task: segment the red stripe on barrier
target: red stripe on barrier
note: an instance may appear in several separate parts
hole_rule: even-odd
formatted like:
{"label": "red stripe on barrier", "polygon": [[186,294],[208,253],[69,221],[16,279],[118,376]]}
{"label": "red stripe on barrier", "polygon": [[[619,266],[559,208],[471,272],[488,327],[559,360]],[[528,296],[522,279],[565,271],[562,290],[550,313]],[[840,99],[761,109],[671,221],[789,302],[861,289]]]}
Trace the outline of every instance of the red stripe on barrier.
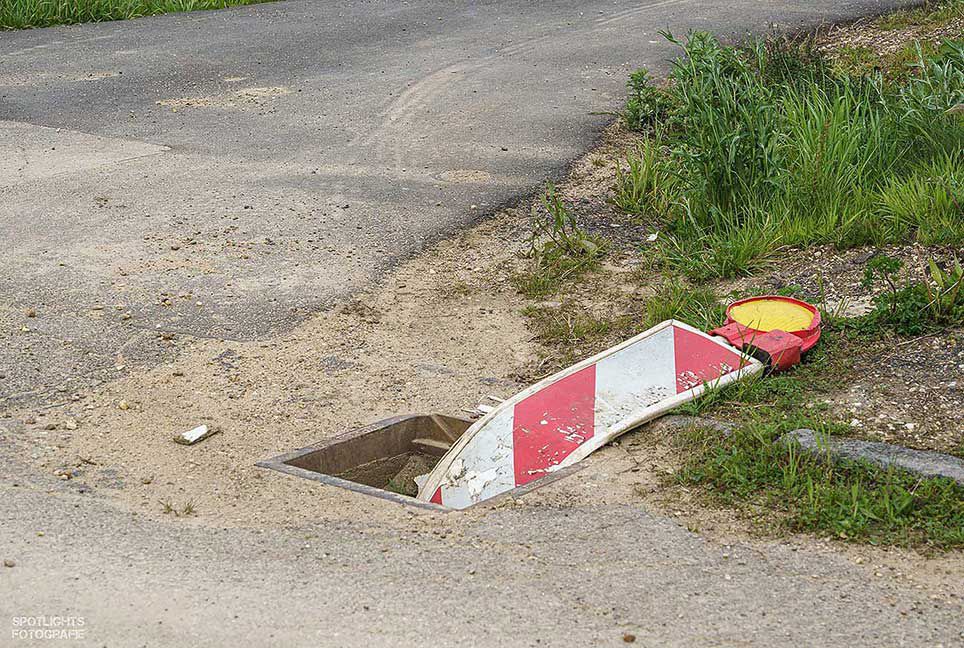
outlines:
{"label": "red stripe on barrier", "polygon": [[740,368],[742,359],[740,355],[698,334],[674,326],[675,365],[677,393],[685,392],[707,382],[715,381],[723,375]]}
{"label": "red stripe on barrier", "polygon": [[442,489],[440,486],[433,495],[430,501],[437,504],[442,505]]}
{"label": "red stripe on barrier", "polygon": [[514,470],[516,487],[545,476],[547,469],[558,464],[594,434],[595,376],[595,364],[554,383],[518,403],[514,408],[513,451]]}

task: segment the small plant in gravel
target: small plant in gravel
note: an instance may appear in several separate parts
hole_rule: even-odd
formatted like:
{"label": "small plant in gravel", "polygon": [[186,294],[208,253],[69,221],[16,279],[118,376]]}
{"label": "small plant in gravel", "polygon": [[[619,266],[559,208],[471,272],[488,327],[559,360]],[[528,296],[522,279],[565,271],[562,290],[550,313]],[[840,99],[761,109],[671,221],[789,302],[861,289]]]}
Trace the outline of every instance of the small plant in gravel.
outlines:
{"label": "small plant in gravel", "polygon": [[862,284],[864,288],[869,290],[873,288],[875,280],[882,280],[886,285],[889,291],[889,296],[887,300],[891,302],[892,307],[895,307],[896,297],[898,290],[896,283],[898,274],[903,266],[903,261],[885,254],[877,254],[869,259],[865,267],[863,280]]}
{"label": "small plant in gravel", "polygon": [[172,514],[176,517],[188,517],[194,515],[196,512],[196,506],[193,500],[189,500],[179,511],[172,501],[168,500],[161,500],[160,502],[163,514]]}
{"label": "small plant in gravel", "polygon": [[410,484],[398,479],[398,475],[390,479],[385,486],[385,490],[394,493],[411,497],[414,497],[417,493],[417,488],[414,486],[414,482]]}
{"label": "small plant in gravel", "polygon": [[603,244],[599,238],[588,233],[578,222],[575,216],[565,204],[554,185],[549,183],[538,208],[534,210],[532,232],[528,240],[528,256],[531,261],[530,268],[515,277],[516,287],[529,296],[538,296],[553,293],[563,282],[574,278],[595,267],[603,255]]}
{"label": "small plant in gravel", "polygon": [[881,254],[870,259],[865,270],[864,286],[871,289],[876,281],[882,281],[888,288],[875,298],[875,309],[853,325],[857,328],[885,327],[903,335],[919,335],[937,329],[964,325],[964,270],[957,258],[944,269],[932,259],[928,262],[928,277],[922,281],[912,282],[899,286],[897,276],[902,267],[902,262],[895,258]]}

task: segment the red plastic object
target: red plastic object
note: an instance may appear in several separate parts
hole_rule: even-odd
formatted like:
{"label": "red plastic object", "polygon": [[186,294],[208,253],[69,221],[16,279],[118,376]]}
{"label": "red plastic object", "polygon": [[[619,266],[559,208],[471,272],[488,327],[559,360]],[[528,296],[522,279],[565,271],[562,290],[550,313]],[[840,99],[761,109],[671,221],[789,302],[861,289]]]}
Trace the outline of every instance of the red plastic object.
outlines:
{"label": "red plastic object", "polygon": [[769,363],[771,371],[784,371],[799,363],[801,358],[803,344],[801,339],[793,335],[778,330],[774,330],[757,337],[752,344],[753,349],[760,351],[767,356],[763,359]]}
{"label": "red plastic object", "polygon": [[[803,353],[809,350],[818,342],[821,332],[821,317],[818,309],[810,304],[790,297],[770,295],[745,299],[733,303],[727,309],[727,320],[725,325],[710,331],[710,334],[722,337],[735,347],[757,356],[768,363],[772,371],[784,371],[799,363]],[[787,332],[779,330],[760,331],[736,322],[731,315],[732,309],[739,305],[758,300],[783,301],[800,306],[811,312],[813,316],[810,326],[805,329]]]}

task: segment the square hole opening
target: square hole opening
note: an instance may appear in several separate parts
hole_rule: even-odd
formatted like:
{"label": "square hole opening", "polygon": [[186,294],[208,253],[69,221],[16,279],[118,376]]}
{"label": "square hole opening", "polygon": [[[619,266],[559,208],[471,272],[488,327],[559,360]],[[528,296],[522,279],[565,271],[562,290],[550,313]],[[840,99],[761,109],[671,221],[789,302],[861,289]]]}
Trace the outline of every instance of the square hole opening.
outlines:
{"label": "square hole opening", "polygon": [[444,509],[438,505],[416,500],[417,488],[414,477],[429,473],[448,450],[472,424],[470,420],[437,414],[414,414],[387,419],[338,436],[330,440],[261,462],[256,465],[375,496],[425,508]]}
{"label": "square hole opening", "polygon": [[[455,510],[437,504],[416,499],[417,487],[414,477],[429,473],[451,447],[474,422],[470,420],[438,414],[415,414],[395,417],[337,436],[327,441],[257,463],[258,466],[407,505],[431,510],[448,511]],[[554,472],[530,483],[498,495],[493,500],[506,496],[517,496],[573,473],[582,467],[581,463]]]}

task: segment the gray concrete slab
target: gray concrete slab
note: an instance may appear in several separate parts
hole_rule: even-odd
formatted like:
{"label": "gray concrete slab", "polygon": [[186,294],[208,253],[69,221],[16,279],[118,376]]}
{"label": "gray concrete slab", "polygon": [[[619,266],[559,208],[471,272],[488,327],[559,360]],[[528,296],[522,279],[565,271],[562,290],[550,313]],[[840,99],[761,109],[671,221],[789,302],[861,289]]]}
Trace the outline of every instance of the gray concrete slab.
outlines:
{"label": "gray concrete slab", "polygon": [[0,186],[28,185],[21,190],[29,191],[30,185],[44,179],[63,175],[83,173],[97,167],[111,165],[167,151],[167,147],[116,138],[94,136],[83,133],[33,125],[22,122],[0,121],[0,139],[13,144],[8,149],[9,153],[0,159]]}
{"label": "gray concrete slab", "polygon": [[[159,360],[185,335],[252,339],[283,328],[365,286],[401,258],[555,176],[591,144],[622,103],[627,73],[643,65],[662,71],[674,51],[656,31],[708,29],[735,36],[748,30],[795,29],[897,6],[902,2],[877,0],[758,1],[607,1],[369,2],[295,0],[212,12],[171,15],[132,21],[0,33],[0,229],[5,245],[0,264],[0,400],[22,400],[76,389],[77,384],[115,375],[114,367]],[[22,312],[32,307],[39,316],[25,323]]]}

